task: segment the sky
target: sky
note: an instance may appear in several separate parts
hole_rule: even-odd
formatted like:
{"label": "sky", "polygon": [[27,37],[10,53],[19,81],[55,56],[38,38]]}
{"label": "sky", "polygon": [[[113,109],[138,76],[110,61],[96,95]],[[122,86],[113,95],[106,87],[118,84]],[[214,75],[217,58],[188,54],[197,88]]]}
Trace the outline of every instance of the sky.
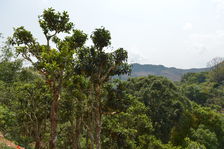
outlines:
{"label": "sky", "polygon": [[71,21],[75,23],[75,28],[80,29],[89,35],[97,28],[103,26],[111,32],[112,42],[111,49],[116,49],[122,47],[128,51],[129,55],[129,62],[134,63],[164,65],[169,67],[186,68],[198,68],[205,67],[210,60],[216,57],[224,57],[224,0],[0,0],[0,32],[5,38],[13,34],[13,27],[25,26],[26,29],[31,31],[36,38],[42,42],[46,42],[38,23],[38,15],[41,15],[44,9],[51,7],[59,11],[68,11]]}

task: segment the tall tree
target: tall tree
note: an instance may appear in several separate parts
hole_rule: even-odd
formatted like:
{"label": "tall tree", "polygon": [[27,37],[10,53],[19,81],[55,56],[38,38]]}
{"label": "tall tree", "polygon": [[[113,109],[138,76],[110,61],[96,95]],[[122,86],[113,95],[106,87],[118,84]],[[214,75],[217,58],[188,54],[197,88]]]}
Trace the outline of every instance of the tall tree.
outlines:
{"label": "tall tree", "polygon": [[[46,38],[46,44],[42,45],[36,41],[32,34],[23,27],[19,27],[14,30],[14,34],[10,40],[11,44],[16,46],[16,51],[21,55],[27,60],[32,63],[35,68],[43,75],[46,82],[51,89],[52,97],[50,117],[51,127],[51,132],[49,144],[50,149],[56,149],[57,131],[58,111],[58,107],[60,99],[63,84],[66,80],[69,75],[70,70],[73,68],[73,56],[76,49],[83,46],[87,38],[86,34],[81,31],[73,29],[73,23],[69,21],[69,16],[67,12],[55,12],[55,9],[50,8],[45,10],[41,16],[39,16],[39,24],[43,31],[43,33]],[[61,33],[65,33],[70,34],[63,39],[60,39],[57,35]],[[54,47],[50,45],[54,43]]]}
{"label": "tall tree", "polygon": [[66,147],[69,148],[69,147],[73,149],[81,149],[81,137],[83,136],[84,126],[84,122],[87,121],[85,118],[88,111],[88,98],[89,80],[87,79],[83,76],[79,76],[74,74],[64,85],[64,90],[62,96],[62,100],[60,104],[60,121],[62,124],[67,123],[66,128],[66,137],[64,137],[63,144],[65,143]]}
{"label": "tall tree", "polygon": [[106,52],[105,50],[111,43],[111,37],[110,32],[103,27],[96,29],[91,36],[92,42],[93,40],[94,45],[89,48],[83,48],[83,49],[79,51],[78,55],[79,65],[77,65],[78,70],[86,75],[90,80],[92,84],[93,99],[92,110],[92,118],[94,122],[95,126],[95,130],[96,138],[95,136],[96,147],[97,149],[101,149],[101,139],[100,137],[102,125],[102,117],[103,113],[102,109],[103,107],[104,87],[106,83],[110,80],[112,76],[124,74],[130,72],[130,67],[127,63],[127,57],[128,59],[127,51],[126,51],[122,48],[117,49],[113,52]]}
{"label": "tall tree", "polygon": [[[47,131],[46,125],[48,120],[49,120],[50,104],[50,98],[51,96],[45,83],[39,78],[35,78],[37,79],[33,81],[28,83],[22,82],[16,82],[14,85],[14,91],[11,92],[14,96],[14,102],[13,106],[11,110],[15,112],[16,118],[16,126],[14,129],[15,133],[22,134],[23,134],[23,137],[15,137],[19,142],[23,142],[24,147],[28,148],[28,144],[33,143],[31,142],[35,141],[35,149],[39,149],[43,148],[44,143],[43,142],[44,137]],[[16,109],[21,109],[19,110]]]}

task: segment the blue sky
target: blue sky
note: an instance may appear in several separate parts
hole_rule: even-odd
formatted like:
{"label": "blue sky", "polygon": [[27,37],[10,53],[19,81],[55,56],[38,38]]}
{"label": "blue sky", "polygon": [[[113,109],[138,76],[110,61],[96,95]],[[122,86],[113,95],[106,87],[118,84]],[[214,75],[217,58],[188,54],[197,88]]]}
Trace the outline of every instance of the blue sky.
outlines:
{"label": "blue sky", "polygon": [[97,27],[103,26],[110,30],[112,37],[112,48],[115,49],[121,47],[125,48],[129,53],[129,61],[147,64],[160,64],[171,67],[186,68],[191,68],[206,67],[207,62],[216,57],[224,57],[224,0],[0,0],[0,32],[6,37],[12,34],[13,27],[24,26],[33,33],[36,38],[44,43],[44,38],[39,27],[38,21],[38,17],[44,9],[52,7],[59,11],[65,10],[69,12],[71,20],[75,23],[75,27],[89,34]]}

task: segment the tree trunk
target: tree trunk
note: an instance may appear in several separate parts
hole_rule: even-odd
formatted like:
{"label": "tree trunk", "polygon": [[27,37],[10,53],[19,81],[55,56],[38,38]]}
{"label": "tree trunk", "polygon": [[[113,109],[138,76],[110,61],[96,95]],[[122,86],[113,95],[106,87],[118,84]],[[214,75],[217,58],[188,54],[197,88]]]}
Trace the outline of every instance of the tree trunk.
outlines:
{"label": "tree trunk", "polygon": [[72,126],[73,130],[72,129],[73,133],[72,131],[73,135],[72,146],[72,149],[80,149],[81,148],[80,143],[80,137],[82,128],[81,125],[81,117],[77,117],[76,120],[76,124]]}
{"label": "tree trunk", "polygon": [[41,140],[39,138],[37,141],[36,139],[35,148],[36,149],[41,149]]}
{"label": "tree trunk", "polygon": [[95,88],[96,94],[96,98],[95,96],[96,100],[95,113],[96,131],[96,149],[101,149],[101,129],[102,125],[101,118],[101,90],[100,85],[96,85]]}
{"label": "tree trunk", "polygon": [[36,130],[35,134],[36,132],[35,137],[35,149],[41,149],[41,139],[40,135],[39,130]]}
{"label": "tree trunk", "polygon": [[41,149],[41,132],[40,128],[41,126],[41,122],[36,119],[35,132],[35,149]]}
{"label": "tree trunk", "polygon": [[90,140],[90,144],[89,149],[94,149],[94,140],[93,131],[91,127],[91,130],[89,132]]}
{"label": "tree trunk", "polygon": [[77,147],[77,149],[81,149],[80,141],[80,137],[82,132],[83,127],[82,126],[82,117],[78,117],[76,120],[76,127],[75,136]]}
{"label": "tree trunk", "polygon": [[60,90],[58,89],[54,89],[53,92],[53,100],[51,106],[51,112],[50,116],[51,124],[51,132],[49,144],[49,149],[56,149],[57,133],[57,126],[58,114],[57,116],[58,110],[58,104],[60,96]]}
{"label": "tree trunk", "polygon": [[93,112],[92,110],[90,113],[87,113],[87,117],[86,121],[87,121],[86,125],[85,129],[86,127],[86,149],[94,149],[94,137],[93,133],[94,127]]}
{"label": "tree trunk", "polygon": [[88,121],[89,129],[88,131],[90,139],[90,144],[89,149],[94,149],[94,134],[95,120],[94,113],[95,112],[91,111],[91,116],[89,118],[89,123]]}
{"label": "tree trunk", "polygon": [[86,131],[86,149],[89,149],[89,133],[87,128]]}
{"label": "tree trunk", "polygon": [[101,112],[99,103],[98,102],[96,109],[96,149],[101,149],[101,128],[102,124],[101,119]]}

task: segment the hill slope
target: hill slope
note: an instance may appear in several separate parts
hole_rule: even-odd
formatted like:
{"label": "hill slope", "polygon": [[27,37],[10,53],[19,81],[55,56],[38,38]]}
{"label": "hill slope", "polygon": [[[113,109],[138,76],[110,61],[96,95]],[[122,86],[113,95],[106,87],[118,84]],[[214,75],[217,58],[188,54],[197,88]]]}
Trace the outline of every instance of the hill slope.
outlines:
{"label": "hill slope", "polygon": [[25,149],[25,148],[18,146],[20,145],[15,145],[13,142],[6,139],[4,137],[0,131],[0,149]]}
{"label": "hill slope", "polygon": [[180,81],[181,78],[183,74],[190,72],[199,72],[208,71],[208,68],[200,68],[184,69],[180,69],[173,67],[166,67],[162,65],[156,65],[146,64],[142,65],[142,64],[141,64],[136,63],[132,64],[132,71],[131,76],[124,75],[126,76],[121,76],[121,79],[127,79],[129,77],[133,77],[146,76],[150,75],[163,76],[168,78],[174,81]]}

